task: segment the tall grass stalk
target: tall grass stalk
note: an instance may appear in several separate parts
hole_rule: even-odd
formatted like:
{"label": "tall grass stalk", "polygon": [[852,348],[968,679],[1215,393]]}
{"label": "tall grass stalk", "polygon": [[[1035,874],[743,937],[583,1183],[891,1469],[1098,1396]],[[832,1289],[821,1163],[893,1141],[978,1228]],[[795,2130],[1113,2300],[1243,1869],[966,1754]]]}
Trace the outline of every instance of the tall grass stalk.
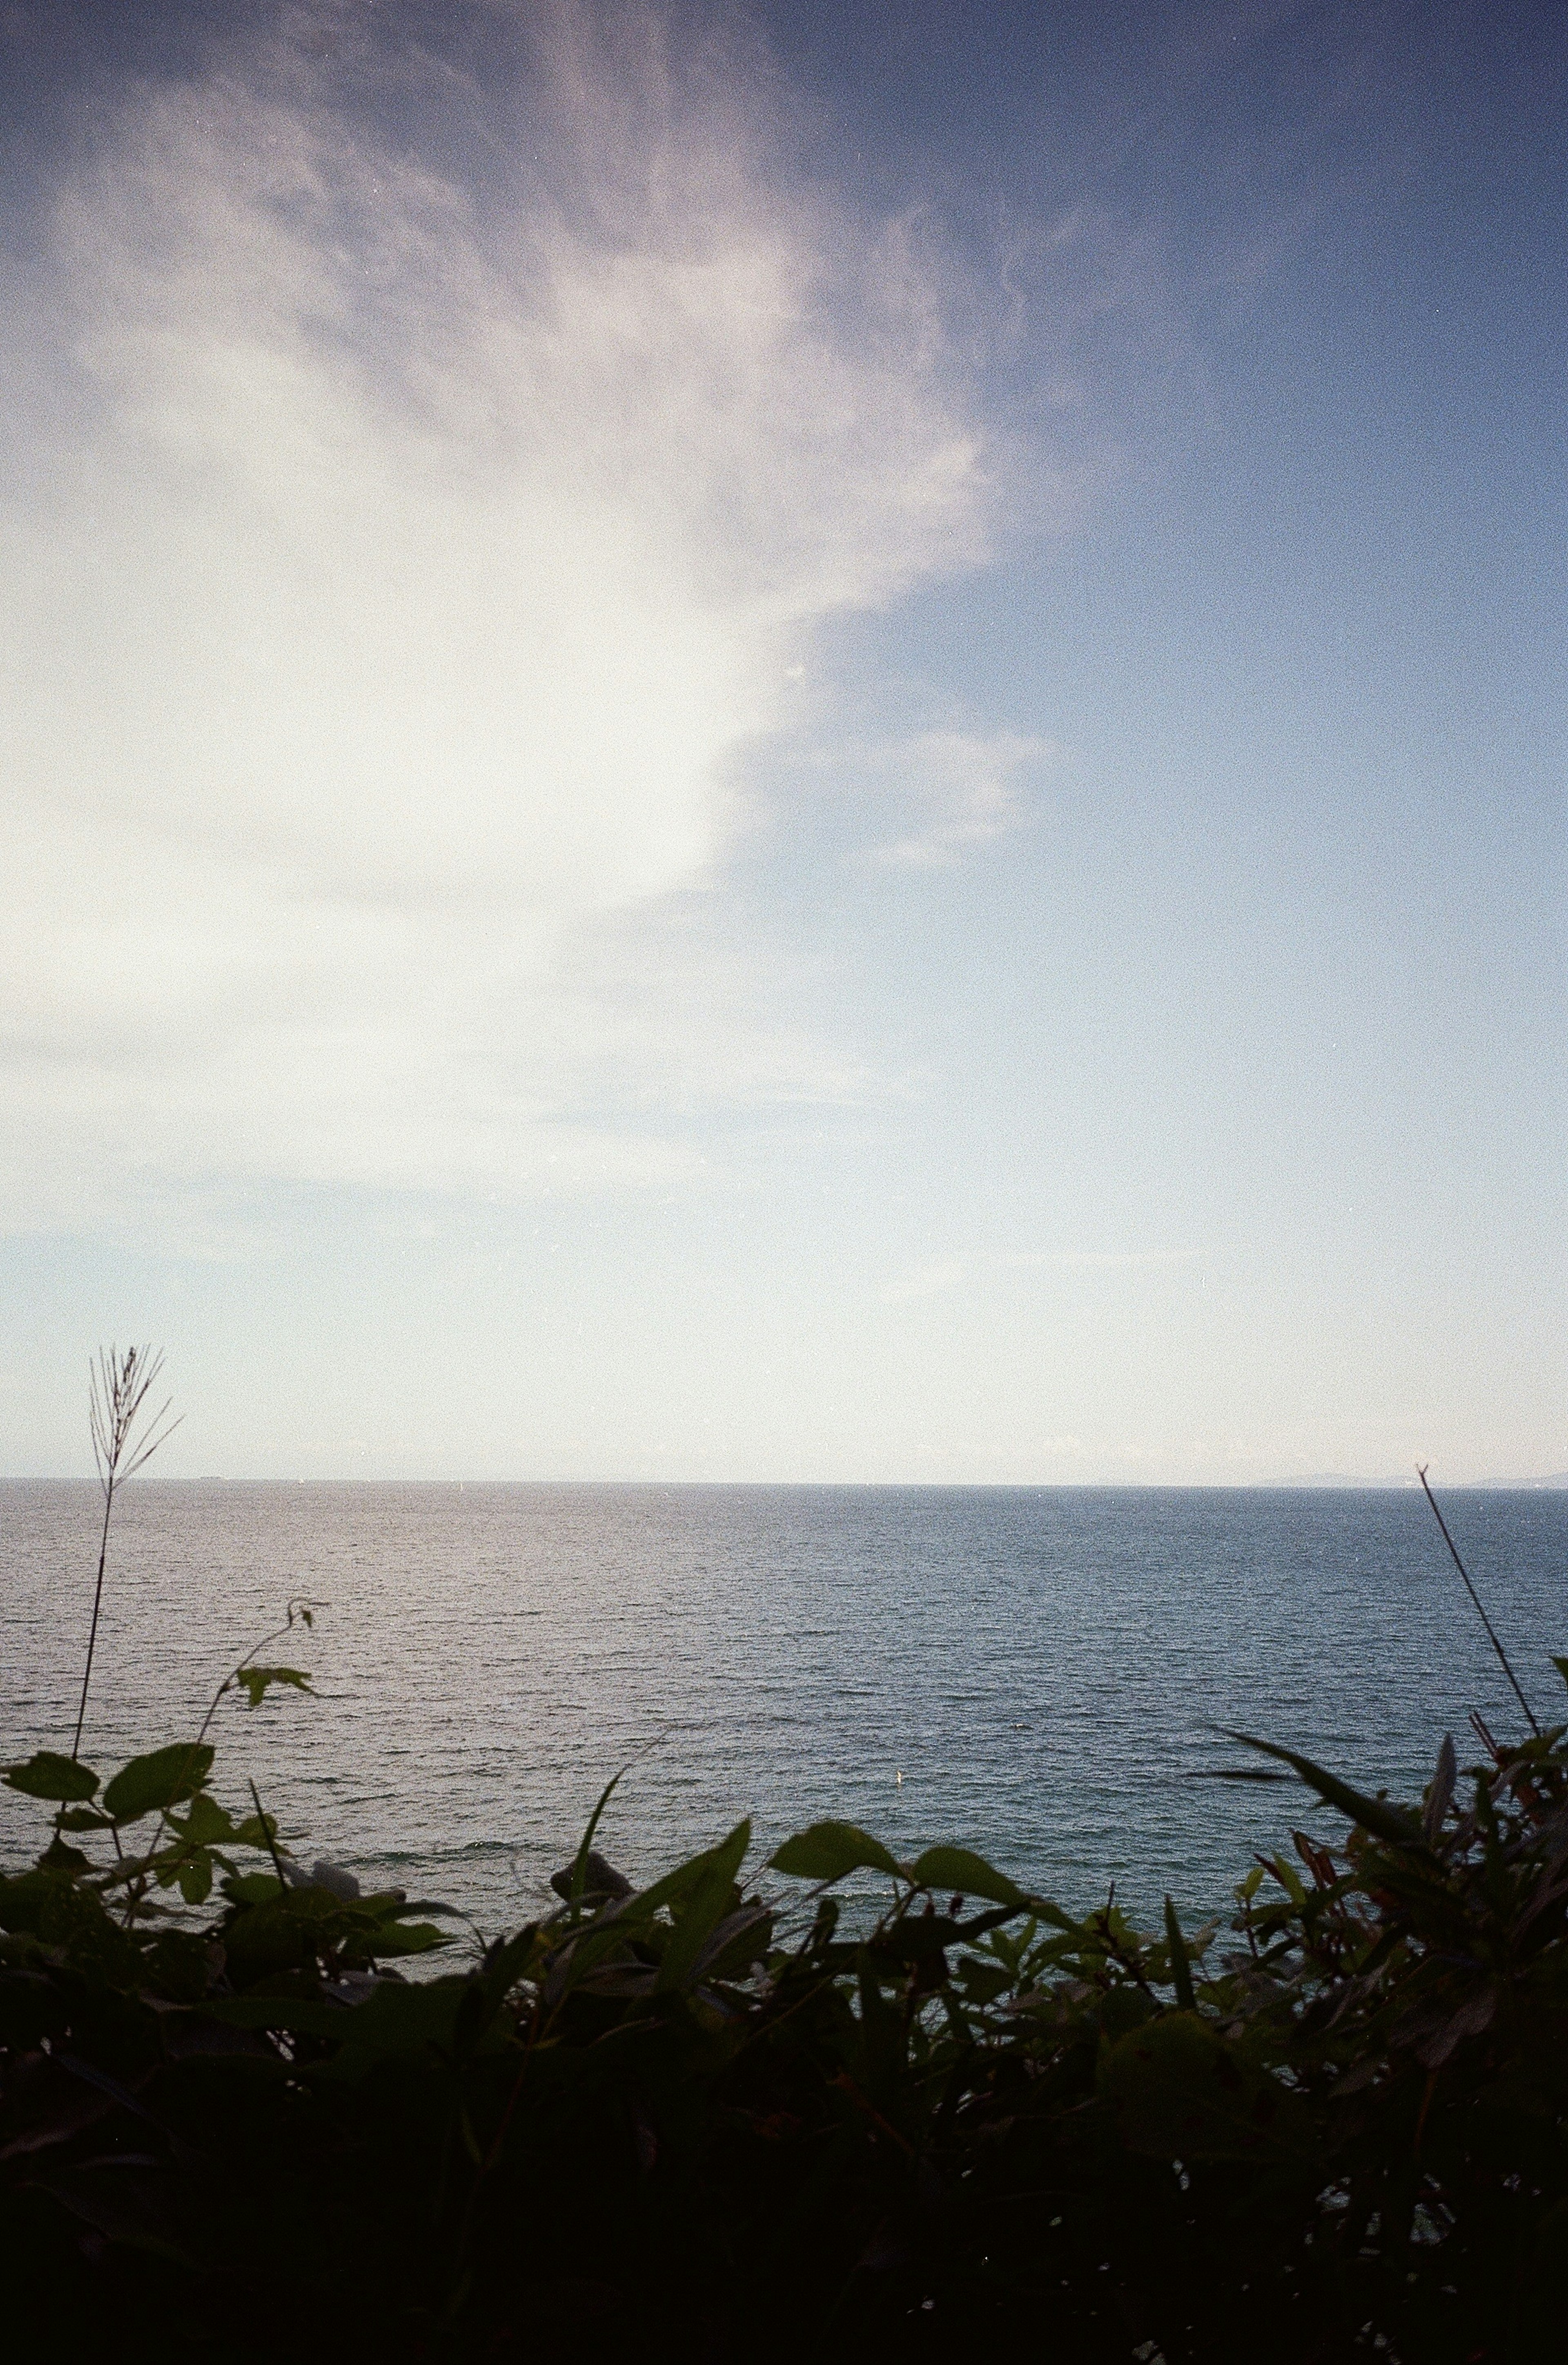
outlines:
{"label": "tall grass stalk", "polygon": [[99,1625],[110,1524],[117,1491],[144,1464],[178,1425],[183,1415],[167,1419],[172,1398],[149,1416],[146,1401],[162,1370],[164,1356],[147,1346],[129,1348],[123,1354],[113,1345],[106,1351],[101,1349],[90,1373],[90,1429],[95,1459],[105,1504],[91,1626],[72,1753],[73,1763],[78,1760]]}
{"label": "tall grass stalk", "polygon": [[1505,1673],[1518,1700],[1532,1733],[1539,1739],[1541,1730],[1511,1664],[1459,1552],[1428,1482],[1428,1465],[1417,1465],[1417,1475],[1452,1559]]}

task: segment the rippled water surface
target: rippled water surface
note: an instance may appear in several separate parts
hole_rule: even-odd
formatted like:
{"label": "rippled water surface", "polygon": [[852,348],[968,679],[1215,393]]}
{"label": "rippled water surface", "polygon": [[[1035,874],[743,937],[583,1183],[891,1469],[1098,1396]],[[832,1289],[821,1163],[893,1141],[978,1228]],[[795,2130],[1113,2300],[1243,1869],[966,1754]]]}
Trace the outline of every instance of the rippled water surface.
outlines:
{"label": "rippled water surface", "polygon": [[[1442,1734],[1474,1707],[1510,1735],[1520,1719],[1418,1492],[166,1484],[135,1480],[118,1516],[84,1756],[105,1772],[133,1750],[191,1734],[219,1676],[293,1593],[330,1604],[292,1655],[315,1673],[319,1700],[275,1695],[256,1713],[227,1700],[216,1727],[220,1791],[253,1777],[303,1854],[337,1856],[370,1878],[462,1903],[491,1928],[526,1917],[610,1773],[642,1751],[605,1819],[605,1850],[640,1877],[711,1839],[749,1810],[764,1841],[831,1812],[882,1833],[901,1853],[937,1837],[978,1846],[1030,1884],[1086,1906],[1114,1879],[1145,1911],[1169,1888],[1198,1910],[1220,1902],[1256,1847],[1309,1814],[1301,1791],[1206,1779],[1205,1769],[1246,1761],[1214,1728],[1237,1726],[1284,1740],[1371,1784],[1418,1789]],[[91,1601],[99,1498],[87,1485],[0,1484],[0,1741],[7,1756],[69,1740]],[[1450,1523],[1544,1721],[1563,1694],[1547,1653],[1568,1649],[1568,1494],[1473,1491],[1448,1497]],[[0,1789],[0,1846],[13,1862],[31,1824],[25,1803]]]}

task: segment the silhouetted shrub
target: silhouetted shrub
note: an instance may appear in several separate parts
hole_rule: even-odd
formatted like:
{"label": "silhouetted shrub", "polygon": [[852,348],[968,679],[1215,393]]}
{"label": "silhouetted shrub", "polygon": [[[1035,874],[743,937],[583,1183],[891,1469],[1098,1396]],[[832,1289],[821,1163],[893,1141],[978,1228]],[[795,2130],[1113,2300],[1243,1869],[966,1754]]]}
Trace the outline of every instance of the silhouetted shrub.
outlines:
{"label": "silhouetted shrub", "polygon": [[[906,1864],[847,1824],[816,1824],[748,1875],[748,1824],[633,1893],[585,1840],[558,1909],[453,1972],[408,1979],[398,1962],[444,1944],[442,1914],[285,1856],[270,1817],[219,1802],[207,1738],[143,1754],[110,1778],[44,1752],[5,1777],[54,1816],[38,1865],[0,1882],[0,2240],[10,2323],[34,2322],[50,2351],[113,2357],[947,2356],[1014,2342],[1047,2359],[1332,2360],[1373,2352],[1415,2365],[1546,2359],[1560,2344],[1568,2217],[1568,1752],[1561,1726],[1460,1774],[1447,1740],[1420,1810],[1359,1795],[1311,1763],[1274,1748],[1350,1829],[1335,1844],[1305,1834],[1244,1878],[1224,1930],[1137,1932],[1115,1906],[1077,1920],[962,1849],[935,1847]],[[846,1916],[832,1893],[849,1876],[883,1883],[881,1911]],[[253,1696],[303,1676],[244,1661],[227,1683]]]}

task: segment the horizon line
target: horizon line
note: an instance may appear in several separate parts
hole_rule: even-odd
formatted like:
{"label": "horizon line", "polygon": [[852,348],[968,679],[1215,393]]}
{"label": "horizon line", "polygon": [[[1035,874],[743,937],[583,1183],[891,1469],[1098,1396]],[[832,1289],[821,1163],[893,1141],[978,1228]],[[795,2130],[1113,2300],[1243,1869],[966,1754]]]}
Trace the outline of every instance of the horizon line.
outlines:
{"label": "horizon line", "polygon": [[[460,1475],[367,1475],[364,1474],[206,1474],[149,1475],[140,1482],[148,1486],[248,1485],[254,1486],[340,1486],[554,1487],[790,1490],[799,1491],[1066,1492],[1070,1491],[1380,1493],[1419,1490],[1417,1475],[1361,1478],[1348,1475],[1226,1479],[1016,1479],[862,1478],[505,1475],[466,1473]],[[1568,1492],[1568,1471],[1536,1477],[1451,1479],[1440,1482],[1446,1491]],[[100,1485],[93,1473],[0,1472],[0,1485]]]}

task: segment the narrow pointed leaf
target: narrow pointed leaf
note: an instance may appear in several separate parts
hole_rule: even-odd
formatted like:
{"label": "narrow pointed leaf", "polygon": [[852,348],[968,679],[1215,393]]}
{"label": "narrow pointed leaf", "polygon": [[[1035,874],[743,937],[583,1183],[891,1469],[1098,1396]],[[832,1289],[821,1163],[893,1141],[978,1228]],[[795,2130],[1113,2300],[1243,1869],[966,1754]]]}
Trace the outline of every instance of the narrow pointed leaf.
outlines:
{"label": "narrow pointed leaf", "polygon": [[1194,2001],[1189,1953],[1181,1929],[1172,1899],[1167,1894],[1164,1903],[1165,1926],[1170,1960],[1171,1980],[1176,1994],[1178,2008],[1183,2011],[1193,2011]]}
{"label": "narrow pointed leaf", "polygon": [[1245,1733],[1230,1732],[1227,1736],[1291,1765],[1319,1796],[1355,1823],[1393,1844],[1401,1846],[1424,1845],[1420,1823],[1414,1816],[1386,1800],[1365,1797],[1313,1761],[1285,1748]]}
{"label": "narrow pointed leaf", "polygon": [[612,1795],[630,1768],[630,1762],[623,1765],[604,1788],[591,1813],[572,1867],[567,1900],[575,1911],[584,1894],[588,1875],[588,1861],[599,1825]]}
{"label": "narrow pointed leaf", "polygon": [[1432,1782],[1429,1787],[1422,1820],[1423,1832],[1428,1844],[1436,1844],[1453,1794],[1457,1779],[1457,1757],[1451,1734],[1445,1734],[1440,1746]]}
{"label": "narrow pointed leaf", "polygon": [[751,1841],[750,1819],[744,1820],[711,1855],[700,1877],[677,1916],[674,1931],[662,1955],[655,1990],[665,1992],[685,1984],[713,1932],[733,1909],[736,1873]]}

